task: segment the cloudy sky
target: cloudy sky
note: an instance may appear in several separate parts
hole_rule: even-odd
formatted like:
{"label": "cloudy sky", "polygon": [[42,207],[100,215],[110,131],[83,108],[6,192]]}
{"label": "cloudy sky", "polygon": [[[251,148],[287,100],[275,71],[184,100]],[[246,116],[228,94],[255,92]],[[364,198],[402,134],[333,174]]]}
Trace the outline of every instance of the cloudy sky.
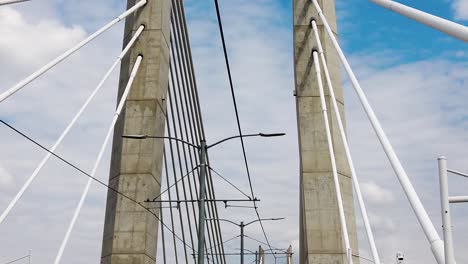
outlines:
{"label": "cloudy sky", "polygon": [[[436,157],[441,154],[448,156],[450,168],[467,172],[468,126],[467,84],[468,80],[468,50],[465,44],[362,0],[337,0],[338,25],[341,43],[360,81],[436,227],[441,235],[441,227]],[[242,124],[244,132],[284,131],[288,136],[275,139],[247,139],[246,144],[256,195],[262,200],[259,211],[263,217],[287,217],[284,221],[264,224],[273,246],[284,248],[291,244],[298,254],[298,192],[299,170],[293,76],[292,23],[291,0],[220,0]],[[4,91],[48,61],[90,34],[125,9],[125,0],[94,1],[34,0],[28,3],[0,7],[0,91]],[[119,24],[92,43],[0,105],[0,118],[9,122],[50,147],[120,52],[123,24]],[[348,82],[344,79],[348,135],[381,257],[386,264],[392,263],[396,251],[404,251],[408,263],[435,263],[425,238],[389,164]],[[56,160],[51,160],[7,220],[0,227],[0,263],[25,255],[32,249],[33,263],[44,264],[52,262],[87,179]],[[212,1],[185,0],[207,139],[213,141],[237,133]],[[90,170],[114,111],[118,73],[114,73],[58,152],[86,170]],[[0,207],[4,209],[45,153],[4,127],[0,127]],[[106,189],[94,184],[63,258],[63,263],[98,263],[100,256]],[[247,191],[248,186],[238,142],[232,142],[210,152],[212,166]],[[429,1],[407,1],[403,3],[463,24],[468,22],[468,0]],[[468,263],[468,254],[464,249],[468,242],[467,209],[465,205],[453,205],[452,211],[455,234],[455,252],[458,263]],[[238,221],[256,219],[252,212],[220,209],[221,216]],[[455,176],[450,176],[450,194],[466,195],[468,182]],[[357,212],[361,255],[370,257],[361,219]],[[97,174],[100,179],[106,180],[109,164],[108,154]],[[235,236],[239,230],[223,224],[224,239]],[[258,227],[246,228],[246,234],[254,238],[263,239]],[[233,252],[239,247],[236,240],[226,245],[227,251]],[[246,240],[248,249],[253,249],[259,244]],[[219,191],[227,189],[220,182]]]}

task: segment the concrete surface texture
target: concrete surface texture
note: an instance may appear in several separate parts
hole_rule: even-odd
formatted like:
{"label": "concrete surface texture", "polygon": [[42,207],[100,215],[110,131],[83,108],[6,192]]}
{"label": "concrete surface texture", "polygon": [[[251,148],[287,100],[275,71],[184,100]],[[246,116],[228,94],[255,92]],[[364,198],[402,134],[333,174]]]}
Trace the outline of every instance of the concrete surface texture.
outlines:
{"label": "concrete surface texture", "polygon": [[[320,103],[318,86],[312,54],[313,50],[317,50],[316,41],[310,23],[312,19],[316,20],[321,40],[341,114],[344,120],[344,104],[341,79],[340,61],[328,37],[316,10],[310,0],[294,0],[294,48],[295,70],[295,91],[297,111],[300,157],[300,264],[336,264],[347,263],[340,222],[324,123]],[[329,113],[329,120],[336,159],[345,212],[350,240],[353,253],[358,254],[358,250],[352,184],[343,145],[341,140],[337,121],[333,112],[328,92],[325,87],[326,102]],[[318,0],[333,31],[337,35],[335,4],[334,0]],[[353,258],[354,263],[359,263],[359,259]],[[327,83],[322,73],[323,83]]]}
{"label": "concrete surface texture", "polygon": [[[136,58],[139,54],[143,55],[143,61],[127,100],[124,112],[119,119],[114,132],[111,166],[109,181],[110,186],[138,201],[155,198],[160,192],[160,183],[162,170],[163,152],[163,141],[155,139],[124,139],[121,135],[136,134],[142,134],[158,136],[164,136],[165,127],[166,99],[169,71],[169,53],[170,15],[171,7],[170,0],[149,0],[146,6],[127,18],[124,33],[124,47],[141,24],[145,25],[145,29],[137,42],[122,62],[119,89],[119,98],[123,91]],[[109,190],[107,200],[101,264],[144,264],[155,263],[159,222],[156,217],[134,203]],[[135,5],[136,0],[128,0],[128,7]]]}

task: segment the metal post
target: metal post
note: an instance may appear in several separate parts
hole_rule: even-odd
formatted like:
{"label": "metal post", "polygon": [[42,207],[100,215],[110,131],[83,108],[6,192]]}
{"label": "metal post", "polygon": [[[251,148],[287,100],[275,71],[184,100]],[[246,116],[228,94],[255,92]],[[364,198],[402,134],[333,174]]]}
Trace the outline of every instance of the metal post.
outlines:
{"label": "metal post", "polygon": [[244,222],[241,222],[240,225],[240,233],[241,249],[241,262],[239,263],[244,264],[244,226],[245,228]]}
{"label": "metal post", "polygon": [[441,207],[443,224],[444,246],[445,260],[445,264],[455,264],[453,246],[452,232],[449,199],[448,189],[447,166],[447,158],[442,156],[438,158],[438,161],[440,186]]}
{"label": "metal post", "polygon": [[293,264],[292,257],[292,246],[290,245],[287,251],[287,264]]}
{"label": "metal post", "polygon": [[205,161],[207,149],[206,142],[205,140],[201,140],[200,151],[200,169],[201,171],[199,181],[200,186],[199,195],[200,200],[199,205],[199,222],[198,245],[198,264],[204,264],[204,253],[205,231],[204,233],[205,227],[205,197],[206,195],[205,182],[206,166]]}
{"label": "metal post", "polygon": [[258,251],[255,251],[255,264],[258,264]]}

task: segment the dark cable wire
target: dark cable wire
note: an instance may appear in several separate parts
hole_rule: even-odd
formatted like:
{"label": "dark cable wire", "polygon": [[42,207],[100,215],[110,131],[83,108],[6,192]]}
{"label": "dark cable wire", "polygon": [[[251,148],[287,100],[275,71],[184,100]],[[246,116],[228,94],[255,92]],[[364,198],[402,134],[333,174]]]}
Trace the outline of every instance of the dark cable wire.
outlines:
{"label": "dark cable wire", "polygon": [[[187,122],[190,122],[186,116],[183,99],[185,99],[185,106],[188,107],[187,100],[188,81],[185,53],[182,46],[181,27],[180,25],[182,24],[179,6],[179,0],[172,0],[173,8],[173,15],[174,19],[172,24],[177,46],[171,46],[171,51],[172,57],[177,68],[175,80],[177,85],[173,86],[174,100],[180,134],[183,140],[190,141],[188,134]],[[209,237],[211,233],[211,237],[208,242],[211,246],[212,240],[215,240],[213,228],[209,231],[209,225],[207,231]],[[185,147],[182,150],[186,167],[188,167],[187,153]],[[193,166],[193,149],[188,149],[190,162]],[[191,182],[189,177],[188,185],[189,183],[190,196],[193,198]],[[195,218],[195,204],[192,203],[192,211]],[[207,213],[211,215],[210,207]],[[176,129],[175,131],[175,136],[178,137]],[[196,229],[198,233],[198,227],[196,224]],[[208,247],[205,242],[205,247]],[[181,120],[183,120],[183,127]],[[183,89],[184,95],[182,92]]]}
{"label": "dark cable wire", "polygon": [[[59,155],[51,151],[43,145],[38,142],[20,131],[4,121],[0,119],[0,122],[15,132],[34,144],[52,155],[71,167],[100,184],[101,185],[132,202],[136,204],[141,207],[152,215],[166,228],[173,233],[171,229],[154,213],[149,209],[136,200],[128,196],[103,182],[95,177],[94,177],[80,168]],[[186,244],[180,237],[175,234],[176,237],[187,246],[190,247],[190,246]]]}
{"label": "dark cable wire", "polygon": [[199,168],[199,165],[197,165],[189,172],[179,179],[174,183],[166,189],[159,194],[159,195],[154,198],[153,197],[153,201],[155,201],[159,198],[165,193],[167,192],[178,183],[183,180],[187,177],[193,172]]}
{"label": "dark cable wire", "polygon": [[5,263],[2,264],[9,264],[22,260],[27,258],[31,256],[30,255],[26,255],[26,256],[21,257],[10,261]]}
{"label": "dark cable wire", "polygon": [[[243,138],[242,137],[242,132],[238,110],[235,94],[232,78],[229,61],[224,33],[223,28],[221,16],[219,7],[218,0],[214,0],[216,11],[217,18],[223,49],[229,81],[231,92],[236,118],[238,130],[240,136],[240,140],[242,148],[243,156],[250,188],[252,197],[255,197],[252,184],[245,147]],[[254,200],[255,213],[256,212],[263,234],[268,245],[271,248],[269,240],[267,236],[262,222],[255,202]]]}
{"label": "dark cable wire", "polygon": [[249,199],[253,199],[251,197],[244,192],[238,187],[228,180],[215,170],[211,167],[208,168],[212,171],[219,177],[229,184],[238,191]]}
{"label": "dark cable wire", "polygon": [[[257,239],[251,237],[247,235],[245,235],[243,236],[259,243],[264,244],[262,245],[267,245],[267,246],[269,245],[264,242]],[[273,247],[269,250],[273,252],[273,250],[276,250],[281,251],[285,253],[287,253],[287,251],[283,249],[281,249],[277,247]]]}
{"label": "dark cable wire", "polygon": [[[167,161],[166,148],[164,145],[163,152],[164,168],[165,172],[167,185],[169,185],[170,182],[169,173]],[[173,212],[172,208],[169,208],[170,213],[172,230],[173,230],[173,236],[175,233],[175,228]],[[178,258],[176,241],[174,235],[173,237],[173,241],[175,260],[177,264],[178,262]],[[168,195],[170,201],[171,199],[172,201],[170,188],[168,188]]]}

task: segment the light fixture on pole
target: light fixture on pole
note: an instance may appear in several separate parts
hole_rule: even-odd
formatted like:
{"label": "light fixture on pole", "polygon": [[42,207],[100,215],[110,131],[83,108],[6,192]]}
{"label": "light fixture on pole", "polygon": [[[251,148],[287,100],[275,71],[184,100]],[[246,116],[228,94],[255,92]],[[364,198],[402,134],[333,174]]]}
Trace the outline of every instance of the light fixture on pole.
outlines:
{"label": "light fixture on pole", "polygon": [[[123,135],[122,138],[143,140],[146,139],[165,139],[177,141],[195,148],[199,150],[200,170],[199,183],[199,218],[198,241],[198,264],[204,264],[204,253],[205,231],[204,233],[205,225],[205,203],[206,191],[205,187],[206,169],[207,166],[206,161],[207,150],[210,148],[232,139],[238,138],[253,137],[259,136],[262,137],[273,137],[284,136],[286,133],[258,133],[256,134],[249,134],[232,136],[218,141],[210,145],[206,145],[206,140],[202,139],[199,146],[183,140],[176,138],[172,137],[160,136],[154,136],[139,134],[141,135]],[[255,222],[262,220],[262,219],[259,219],[246,224],[248,225]],[[263,220],[281,220],[279,219],[264,219]],[[243,234],[243,226],[240,228]],[[242,236],[242,247],[243,245],[243,235]],[[243,262],[243,255],[241,258]]]}

